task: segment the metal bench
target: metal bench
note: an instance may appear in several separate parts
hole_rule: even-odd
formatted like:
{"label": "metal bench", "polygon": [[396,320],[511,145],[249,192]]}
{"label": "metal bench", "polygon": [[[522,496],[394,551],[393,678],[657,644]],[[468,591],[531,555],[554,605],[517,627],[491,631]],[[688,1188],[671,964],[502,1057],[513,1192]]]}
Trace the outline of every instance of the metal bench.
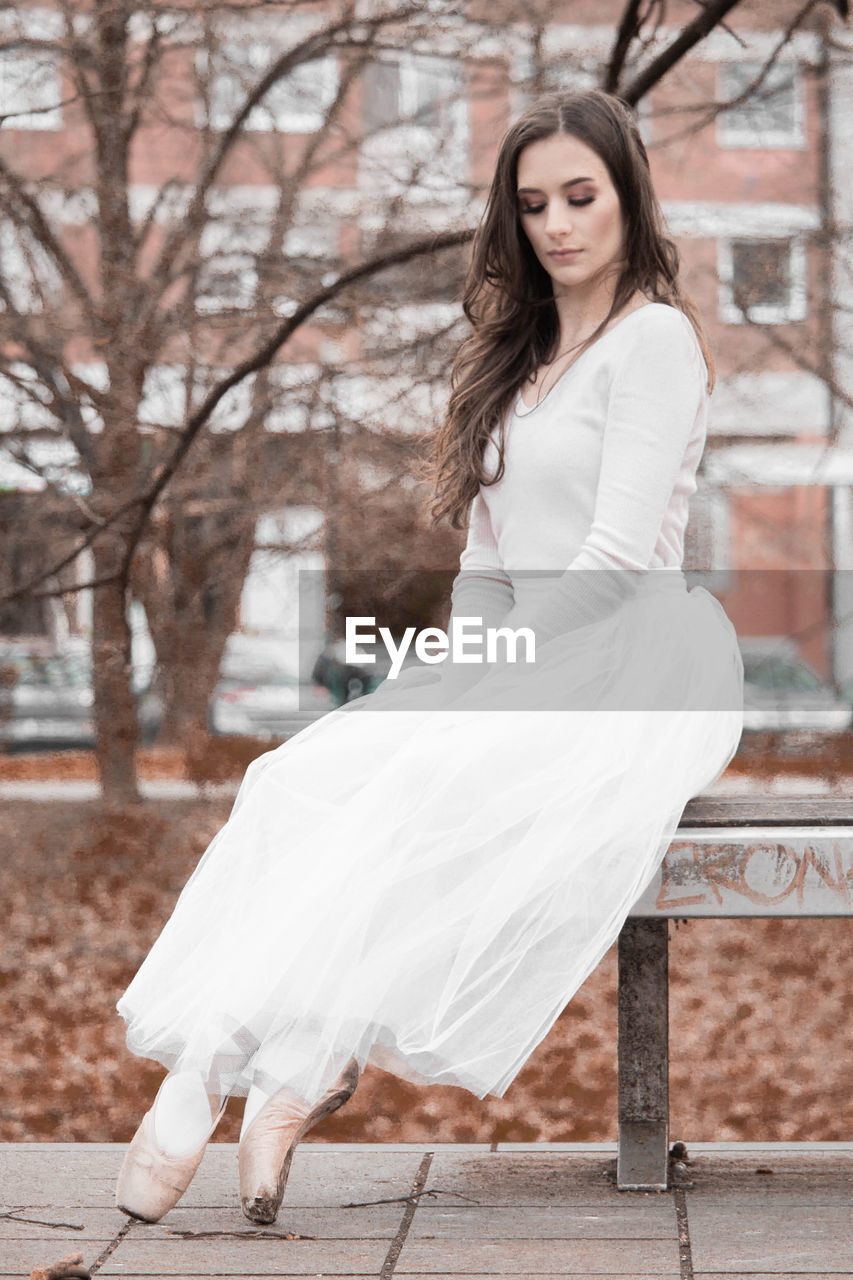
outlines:
{"label": "metal bench", "polygon": [[826,798],[695,798],[687,806],[658,874],[631,912],[620,935],[618,947],[618,1141],[617,1186],[623,1190],[665,1190],[668,1184],[669,1128],[668,1093],[668,931],[670,918],[737,917],[820,917],[853,915],[853,800]]}

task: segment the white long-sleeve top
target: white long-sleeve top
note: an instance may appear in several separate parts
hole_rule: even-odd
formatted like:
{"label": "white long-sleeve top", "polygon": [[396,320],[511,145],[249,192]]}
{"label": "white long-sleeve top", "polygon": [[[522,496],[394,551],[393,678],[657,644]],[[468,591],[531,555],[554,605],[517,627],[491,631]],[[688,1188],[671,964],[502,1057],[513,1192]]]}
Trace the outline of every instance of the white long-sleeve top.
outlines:
{"label": "white long-sleeve top", "polygon": [[[705,444],[708,402],[706,366],[692,325],[682,311],[661,303],[648,303],[628,314],[583,352],[535,407],[525,406],[520,391],[508,415],[504,475],[495,485],[481,485],[471,507],[468,536],[452,595],[452,615],[481,617],[485,625],[534,625],[538,641],[589,622],[613,608],[629,593],[639,571],[681,566],[689,498],[696,488],[695,474]],[[527,570],[559,571],[545,584],[524,577]],[[495,473],[498,453],[492,442],[484,460],[487,476]]]}

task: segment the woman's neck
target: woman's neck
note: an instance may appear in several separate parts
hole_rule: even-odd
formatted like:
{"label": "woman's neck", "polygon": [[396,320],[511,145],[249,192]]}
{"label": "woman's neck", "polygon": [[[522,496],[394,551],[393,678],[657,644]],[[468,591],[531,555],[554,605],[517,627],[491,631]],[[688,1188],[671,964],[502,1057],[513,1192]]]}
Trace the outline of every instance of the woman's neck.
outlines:
{"label": "woman's neck", "polygon": [[[591,335],[608,315],[615,295],[614,289],[609,285],[581,294],[574,290],[555,296],[560,331],[559,350],[566,350],[582,342]],[[622,309],[626,312],[645,301],[636,291]]]}

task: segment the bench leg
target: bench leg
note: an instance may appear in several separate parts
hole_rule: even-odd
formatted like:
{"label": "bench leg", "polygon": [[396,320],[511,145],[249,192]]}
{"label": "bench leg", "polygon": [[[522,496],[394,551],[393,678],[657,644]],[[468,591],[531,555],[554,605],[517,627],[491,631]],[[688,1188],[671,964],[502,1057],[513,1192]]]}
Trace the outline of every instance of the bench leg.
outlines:
{"label": "bench leg", "polygon": [[628,918],[621,932],[618,945],[618,1144],[617,1183],[619,1190],[666,1190],[668,1182],[669,1119],[668,1098],[668,919]]}

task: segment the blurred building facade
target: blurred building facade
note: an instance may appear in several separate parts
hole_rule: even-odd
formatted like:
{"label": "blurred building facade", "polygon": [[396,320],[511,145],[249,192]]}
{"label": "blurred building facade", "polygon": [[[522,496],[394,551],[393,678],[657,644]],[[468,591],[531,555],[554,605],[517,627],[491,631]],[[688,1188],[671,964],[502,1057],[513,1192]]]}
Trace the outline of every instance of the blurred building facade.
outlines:
{"label": "blurred building facade", "polygon": [[[688,533],[687,565],[722,575],[743,569],[798,571],[782,591],[760,598],[733,575],[725,605],[744,634],[802,634],[803,655],[841,680],[853,678],[853,594],[844,586],[853,564],[853,275],[850,254],[853,188],[853,38],[820,7],[791,35],[786,30],[794,5],[745,5],[731,17],[738,34],[719,28],[689,53],[641,103],[639,115],[664,213],[681,250],[686,288],[699,308],[718,365],[708,444]],[[389,234],[388,209],[393,206],[393,233],[400,237],[475,223],[503,127],[539,90],[598,84],[623,5],[585,2],[553,7],[542,25],[511,9],[469,42],[465,58],[443,53],[440,38],[429,55],[390,44],[353,85],[346,109],[365,133],[357,152],[343,149],[314,174],[288,229],[284,249],[294,263],[332,272],[373,250]],[[296,155],[334,102],[345,62],[330,51],[273,88],[249,118],[246,137],[216,186],[222,220],[205,229],[206,280],[197,297],[198,315],[254,306],[261,281],[252,208],[263,218],[279,197],[254,149],[267,133],[287,137]],[[54,211],[65,242],[84,255],[92,208],[78,115],[63,105],[74,91],[45,50],[12,44],[0,51],[0,152],[37,177],[67,169],[82,176],[78,196]],[[379,277],[355,327],[317,316],[288,345],[275,371],[284,395],[265,423],[271,444],[327,424],[328,408],[286,397],[305,371],[357,355],[363,345],[461,315],[457,290],[423,280],[415,298],[400,296],[395,279]],[[206,66],[205,127],[227,128],[251,79],[324,13],[318,6],[285,15],[252,10],[232,19],[234,38],[221,42],[222,68]],[[9,377],[0,377],[0,490],[44,503],[53,473],[69,466],[67,450],[48,428],[38,440],[38,404],[30,402],[34,472],[2,443],[22,411]],[[142,219],[166,183],[187,181],[193,138],[165,122],[143,134],[134,155],[130,197]],[[20,310],[36,309],[64,286],[37,246],[8,235],[0,241],[0,273]],[[256,621],[276,613],[289,569],[270,591],[270,529],[288,518],[271,498],[258,523],[258,551],[244,587],[243,616]],[[174,400],[182,371],[175,362],[162,364],[150,385],[148,407],[154,422],[181,421]],[[6,27],[57,38],[63,18],[48,6],[5,10]],[[358,377],[335,381],[353,416],[369,403],[373,389]],[[427,429],[441,402],[426,394],[403,409],[418,429]],[[79,340],[72,361],[95,385],[102,374],[98,353]],[[661,46],[696,9],[675,4],[655,38]],[[203,53],[188,49],[174,74],[183,94]],[[310,528],[317,500],[308,490],[286,504],[300,509],[299,528]],[[66,626],[85,626],[86,607],[67,607]],[[237,395],[228,410],[240,423],[249,411]],[[38,562],[40,553],[23,545],[14,554]],[[277,297],[279,315],[300,299]],[[417,381],[404,365],[398,379]]]}

